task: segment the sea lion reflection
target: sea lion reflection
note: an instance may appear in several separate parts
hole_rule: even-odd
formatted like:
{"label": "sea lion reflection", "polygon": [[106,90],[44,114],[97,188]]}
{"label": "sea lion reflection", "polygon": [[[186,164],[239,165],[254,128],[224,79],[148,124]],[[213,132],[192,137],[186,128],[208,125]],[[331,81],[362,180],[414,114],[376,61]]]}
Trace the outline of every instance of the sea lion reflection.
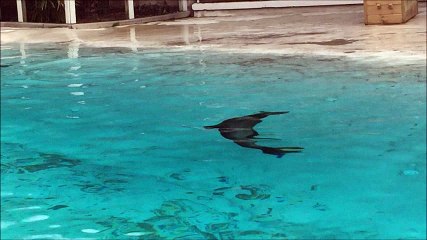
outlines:
{"label": "sea lion reflection", "polygon": [[288,153],[302,152],[303,148],[301,147],[271,147],[258,145],[255,140],[263,138],[254,138],[260,134],[254,130],[254,126],[261,122],[263,118],[272,115],[286,114],[288,111],[284,112],[262,112],[255,114],[239,117],[228,119],[216,125],[208,126],[204,126],[204,128],[209,129],[218,129],[220,133],[224,138],[229,139],[240,146],[247,148],[260,149],[263,153],[268,154],[275,155],[279,158]]}

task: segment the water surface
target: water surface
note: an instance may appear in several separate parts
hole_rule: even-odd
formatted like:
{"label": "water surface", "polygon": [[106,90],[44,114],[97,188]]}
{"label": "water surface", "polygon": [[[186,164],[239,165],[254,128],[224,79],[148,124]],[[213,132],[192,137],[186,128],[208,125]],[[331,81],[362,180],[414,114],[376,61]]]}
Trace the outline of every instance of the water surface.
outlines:
{"label": "water surface", "polygon": [[[155,50],[135,52],[115,48],[107,49],[81,48],[74,59],[63,45],[28,45],[24,57],[17,46],[11,45],[2,48],[1,89],[1,238],[56,239],[67,238],[222,239],[266,239],[337,238],[378,239],[391,238],[418,239],[426,237],[426,77],[425,66],[405,65],[391,67],[380,63],[358,62],[332,57],[325,58],[188,51]],[[203,129],[203,126],[216,124],[226,119],[256,113],[260,111],[290,111],[286,114],[269,117],[255,127],[261,137],[276,138],[258,142],[270,146],[303,146],[304,152],[277,158],[252,149],[243,148],[224,138],[217,131]]]}

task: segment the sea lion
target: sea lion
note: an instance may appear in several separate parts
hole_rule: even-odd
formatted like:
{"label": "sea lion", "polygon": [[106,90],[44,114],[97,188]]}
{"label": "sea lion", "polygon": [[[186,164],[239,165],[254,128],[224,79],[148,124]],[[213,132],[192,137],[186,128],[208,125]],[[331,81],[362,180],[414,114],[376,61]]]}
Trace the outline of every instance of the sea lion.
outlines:
{"label": "sea lion", "polygon": [[240,146],[247,148],[260,149],[263,153],[268,154],[275,155],[280,158],[287,153],[300,152],[304,149],[301,147],[273,147],[263,146],[256,144],[256,139],[263,139],[261,138],[254,138],[260,134],[254,130],[254,126],[261,122],[263,118],[272,115],[286,114],[289,111],[275,112],[262,112],[255,114],[238,117],[225,120],[220,123],[216,125],[208,126],[204,126],[204,128],[209,129],[218,129],[220,133],[224,138],[229,139]]}

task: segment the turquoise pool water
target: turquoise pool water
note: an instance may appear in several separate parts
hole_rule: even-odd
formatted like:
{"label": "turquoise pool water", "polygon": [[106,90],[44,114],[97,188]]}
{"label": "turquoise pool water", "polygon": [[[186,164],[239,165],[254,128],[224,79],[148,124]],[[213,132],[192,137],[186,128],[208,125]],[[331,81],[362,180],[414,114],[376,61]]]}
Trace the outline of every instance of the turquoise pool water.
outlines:
{"label": "turquoise pool water", "polygon": [[[315,239],[421,239],[426,237],[426,77],[424,64],[392,67],[378,63],[351,61],[333,57],[318,58],[192,51],[149,50],[136,53],[116,48],[106,49],[80,48],[78,58],[68,58],[66,45],[34,45],[27,47],[24,59],[16,45],[2,48],[1,90],[1,239],[33,239],[90,238],[97,239]],[[304,151],[277,158],[254,149],[244,148],[221,136],[218,131],[202,128],[230,118],[253,114],[260,111],[290,111],[286,114],[270,116],[255,127],[261,137],[274,138],[259,140],[260,144],[271,146],[302,146]]]}

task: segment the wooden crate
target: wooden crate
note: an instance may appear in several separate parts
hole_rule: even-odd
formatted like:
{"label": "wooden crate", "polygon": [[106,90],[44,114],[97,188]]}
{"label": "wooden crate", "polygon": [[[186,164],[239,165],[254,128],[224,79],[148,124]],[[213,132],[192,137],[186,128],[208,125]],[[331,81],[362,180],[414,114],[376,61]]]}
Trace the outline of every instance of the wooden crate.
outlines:
{"label": "wooden crate", "polygon": [[395,24],[404,23],[415,16],[418,12],[418,0],[364,0],[365,24]]}

